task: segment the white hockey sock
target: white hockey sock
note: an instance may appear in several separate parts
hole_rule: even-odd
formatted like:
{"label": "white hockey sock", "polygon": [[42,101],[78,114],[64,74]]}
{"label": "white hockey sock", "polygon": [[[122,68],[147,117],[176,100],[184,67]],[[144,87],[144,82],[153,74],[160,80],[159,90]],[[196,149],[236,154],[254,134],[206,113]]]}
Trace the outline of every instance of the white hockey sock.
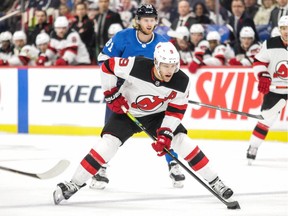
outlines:
{"label": "white hockey sock", "polygon": [[82,165],[80,164],[76,170],[72,178],[72,181],[78,185],[80,186],[87,182],[93,175],[90,173],[85,169],[84,169]]}
{"label": "white hockey sock", "polygon": [[210,162],[207,162],[209,163],[204,166],[204,167],[197,171],[197,173],[207,181],[210,183],[211,182],[216,179],[216,177],[219,175],[209,166]]}

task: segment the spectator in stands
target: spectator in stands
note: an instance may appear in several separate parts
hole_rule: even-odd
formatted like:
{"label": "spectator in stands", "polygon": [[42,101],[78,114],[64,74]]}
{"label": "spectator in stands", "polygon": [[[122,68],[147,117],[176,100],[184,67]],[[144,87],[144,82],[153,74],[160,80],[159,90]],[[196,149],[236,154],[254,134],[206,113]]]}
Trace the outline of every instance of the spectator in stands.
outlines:
{"label": "spectator in stands", "polygon": [[230,65],[235,65],[252,66],[254,59],[255,55],[260,51],[261,44],[259,42],[255,41],[255,33],[251,27],[243,27],[240,32],[240,42],[241,42],[237,50],[236,51],[236,57],[230,59],[229,62]]}
{"label": "spectator in stands", "polygon": [[72,28],[78,32],[80,36],[82,41],[85,45],[88,51],[90,58],[91,62],[97,63],[96,62],[96,55],[95,57],[96,51],[95,47],[96,45],[96,37],[94,29],[94,24],[92,20],[90,20],[87,14],[87,5],[83,3],[78,3],[75,7],[75,12],[76,16],[75,17],[75,21],[72,23],[71,28]]}
{"label": "spectator in stands", "polygon": [[212,24],[212,22],[209,17],[209,12],[205,6],[202,2],[199,2],[195,4],[193,8],[193,13],[194,11],[195,16],[193,17],[195,21],[194,22],[194,23],[207,24]]}
{"label": "spectator in stands", "polygon": [[170,27],[173,21],[178,17],[177,8],[175,7],[173,7],[173,0],[162,0],[161,2],[160,0],[158,12],[159,18],[159,23],[164,25]]}
{"label": "spectator in stands", "polygon": [[67,19],[70,25],[72,25],[73,22],[75,22],[75,18],[71,12],[70,8],[65,4],[61,4],[59,7],[59,16],[65,16]]}
{"label": "spectator in stands", "polygon": [[97,23],[95,19],[96,15],[99,13],[99,9],[98,4],[94,3],[92,3],[88,5],[88,10],[87,14],[90,20],[92,20],[94,24],[94,31],[95,29],[96,23]]}
{"label": "spectator in stands", "polygon": [[229,38],[231,46],[234,47],[236,43],[240,43],[239,38],[239,34],[243,26],[248,26],[252,27],[252,28],[255,33],[255,37],[257,41],[259,41],[259,37],[257,32],[256,29],[253,19],[250,18],[245,12],[245,7],[244,0],[232,0],[232,6],[231,4],[232,10],[232,14],[229,18],[229,19],[228,23],[231,29],[230,30],[230,34]]}
{"label": "spectator in stands", "polygon": [[179,0],[178,3],[178,12],[179,16],[172,22],[171,29],[176,30],[177,27],[182,26],[186,26],[189,30],[191,26],[191,25],[195,23],[196,22],[194,18],[191,15],[191,10],[189,2],[186,0]]}
{"label": "spectator in stands", "polygon": [[269,22],[269,20],[271,12],[275,7],[274,0],[261,0],[262,3],[254,17],[254,21],[255,25],[267,25]]}
{"label": "spectator in stands", "polygon": [[120,0],[120,3],[118,4],[116,9],[120,16],[123,24],[124,28],[130,27],[132,23],[131,22],[134,17],[135,17],[135,13],[138,7],[138,3],[136,1],[132,0]]}
{"label": "spectator in stands", "polygon": [[271,25],[272,29],[278,26],[278,22],[280,18],[281,17],[287,15],[288,15],[288,5],[287,0],[275,0],[277,1],[277,5],[271,12],[270,19],[269,17],[269,22]]}
{"label": "spectator in stands", "polygon": [[217,22],[217,20],[216,13],[217,15],[216,8],[216,4],[215,0],[205,0],[205,3],[207,8],[209,12],[209,17],[212,22],[219,25],[224,25],[228,19],[228,18],[231,14],[228,10],[223,7],[224,6],[219,5],[219,18]]}
{"label": "spectator in stands", "polygon": [[34,44],[35,44],[36,37],[39,33],[44,32],[45,32],[48,34],[50,34],[52,32],[53,28],[53,26],[48,23],[47,20],[47,15],[46,11],[42,10],[36,10],[35,15],[36,23],[37,23],[34,28],[30,29],[27,29],[28,40],[27,43],[31,45]]}
{"label": "spectator in stands", "polygon": [[49,47],[46,52],[47,59],[52,62],[56,65],[86,65],[91,63],[89,55],[85,45],[82,41],[78,33],[74,30],[69,28],[69,22],[65,16],[59,16],[55,21],[54,26],[55,30],[51,33],[51,37]]}
{"label": "spectator in stands", "polygon": [[249,17],[253,19],[254,19],[255,15],[259,9],[260,5],[257,2],[257,0],[244,0],[245,6],[245,11],[248,16]]}
{"label": "spectator in stands", "polygon": [[178,50],[180,57],[180,65],[188,65],[192,60],[192,45],[190,41],[190,33],[187,27],[185,26],[179,26],[175,31],[171,29],[166,34],[172,38],[170,41],[176,48]]}
{"label": "spectator in stands", "polygon": [[109,6],[110,0],[99,0],[99,13],[95,18],[97,22],[98,25],[97,28],[96,43],[97,51],[96,50],[97,55],[98,57],[98,55],[105,45],[105,44],[109,39],[108,34],[108,30],[111,24],[115,23],[119,23],[124,29],[121,18],[118,12],[113,12],[113,11],[109,9]]}
{"label": "spectator in stands", "polygon": [[0,35],[0,59],[3,60],[7,60],[12,57],[13,53],[14,54],[12,42],[12,34],[8,31],[4,32],[3,31]]}

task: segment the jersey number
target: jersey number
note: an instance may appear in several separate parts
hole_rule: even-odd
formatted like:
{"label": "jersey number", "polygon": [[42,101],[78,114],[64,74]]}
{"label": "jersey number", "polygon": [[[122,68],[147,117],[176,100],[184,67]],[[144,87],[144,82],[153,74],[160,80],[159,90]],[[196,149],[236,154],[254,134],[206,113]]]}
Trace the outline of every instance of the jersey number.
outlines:
{"label": "jersey number", "polygon": [[129,59],[121,58],[119,61],[119,66],[127,66],[129,62]]}

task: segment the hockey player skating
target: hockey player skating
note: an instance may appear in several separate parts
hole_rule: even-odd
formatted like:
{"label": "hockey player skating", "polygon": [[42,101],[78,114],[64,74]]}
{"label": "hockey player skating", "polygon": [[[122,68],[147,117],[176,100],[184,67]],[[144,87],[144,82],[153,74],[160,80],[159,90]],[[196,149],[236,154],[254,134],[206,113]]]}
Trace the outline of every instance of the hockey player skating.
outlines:
{"label": "hockey player skating", "polygon": [[[287,104],[287,96],[288,92],[287,89],[271,89],[271,85],[275,85],[288,86],[288,16],[282,16],[278,23],[279,30],[281,35],[276,37],[271,38],[264,42],[262,47],[259,53],[255,57],[255,62],[253,63],[253,67],[255,74],[258,78],[258,88],[259,92],[264,94],[263,102],[261,108],[262,113],[267,113],[271,112],[269,116],[263,120],[259,121],[255,127],[250,138],[250,145],[247,151],[247,158],[250,164],[252,160],[255,160],[257,153],[259,147],[265,139],[268,133],[269,129],[277,119],[278,116],[285,103],[281,103],[284,99]],[[278,107],[275,111],[275,109],[278,105]]]}
{"label": "hockey player skating", "polygon": [[[211,169],[209,160],[204,153],[187,135],[187,131],[181,122],[187,107],[190,84],[189,78],[184,72],[180,70],[180,59],[179,54],[171,42],[160,42],[156,47],[154,53],[154,60],[141,57],[121,58],[117,57],[109,59],[102,64],[101,71],[102,86],[107,104],[113,110],[113,114],[105,125],[101,134],[101,138],[83,159],[77,169],[70,182],[59,183],[53,194],[55,204],[59,204],[63,200],[68,199],[80,189],[84,186],[87,181],[100,170],[101,166],[114,157],[119,147],[125,143],[132,135],[141,131],[137,125],[124,113],[121,107],[123,106],[144,125],[147,131],[158,139],[151,145],[160,157],[165,154],[164,148],[169,149],[173,147],[176,151],[189,165],[193,170],[209,183],[212,189],[223,198],[228,200],[234,192],[222,182],[215,171]],[[117,77],[124,79],[124,83],[120,89],[117,88]]]}
{"label": "hockey player skating", "polygon": [[[135,23],[134,28],[129,28],[119,32],[107,42],[101,53],[99,54],[98,58],[98,62],[101,63],[111,57],[121,57],[126,58],[134,56],[143,56],[148,58],[153,59],[153,51],[157,43],[167,41],[164,37],[159,34],[155,33],[154,30],[156,28],[158,19],[158,15],[157,11],[153,5],[149,4],[140,5],[136,12]],[[173,183],[173,186],[179,188],[183,187],[183,181],[185,180],[185,176],[182,174],[178,165],[169,155],[165,155],[169,168],[169,173]],[[104,189],[109,182],[106,171],[106,163],[100,170],[92,179],[90,186],[90,188],[97,189]],[[112,113],[112,111],[106,106],[105,124],[108,121]],[[120,87],[124,80],[118,80],[117,87]],[[171,149],[172,154],[177,158],[177,154]]]}

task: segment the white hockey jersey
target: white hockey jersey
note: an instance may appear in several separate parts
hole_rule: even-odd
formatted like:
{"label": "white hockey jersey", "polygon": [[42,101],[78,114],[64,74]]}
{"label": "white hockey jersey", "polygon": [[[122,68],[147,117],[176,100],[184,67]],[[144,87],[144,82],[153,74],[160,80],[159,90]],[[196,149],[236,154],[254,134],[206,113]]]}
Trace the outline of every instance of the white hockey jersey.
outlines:
{"label": "white hockey jersey", "polygon": [[51,37],[50,44],[49,42],[49,47],[45,53],[49,60],[54,62],[56,59],[60,57],[67,61],[69,65],[87,64],[91,63],[89,55],[87,49],[85,45],[82,41],[79,35],[76,31],[72,30],[69,30],[69,31],[63,39],[57,37],[56,33],[54,32]]}
{"label": "white hockey jersey", "polygon": [[[141,57],[121,58],[116,57],[106,60],[101,67],[102,71],[101,75],[103,91],[110,90],[116,86],[117,78],[118,77],[126,80],[119,90],[127,100],[130,107],[129,111],[136,117],[141,117],[165,111],[165,117],[162,123],[162,127],[168,127],[174,130],[180,123],[186,110],[188,102],[188,94],[190,87],[190,81],[188,76],[181,70],[174,74],[170,81],[171,82],[162,82],[155,77],[153,70],[154,66],[154,62],[153,60]],[[171,128],[172,125],[175,128]]]}
{"label": "white hockey jersey", "polygon": [[[258,80],[258,73],[268,71],[272,79],[272,85],[288,86],[288,46],[283,43],[280,36],[271,38],[264,42],[260,51],[255,57],[255,62],[253,63],[253,67],[255,75]],[[287,89],[271,89],[270,91],[275,93],[284,94],[288,93]]]}
{"label": "white hockey jersey", "polygon": [[30,45],[25,45],[21,50],[19,54],[20,55],[14,55],[9,59],[7,61],[10,66],[35,66],[36,64],[35,62],[39,54],[39,50],[35,47]]}

